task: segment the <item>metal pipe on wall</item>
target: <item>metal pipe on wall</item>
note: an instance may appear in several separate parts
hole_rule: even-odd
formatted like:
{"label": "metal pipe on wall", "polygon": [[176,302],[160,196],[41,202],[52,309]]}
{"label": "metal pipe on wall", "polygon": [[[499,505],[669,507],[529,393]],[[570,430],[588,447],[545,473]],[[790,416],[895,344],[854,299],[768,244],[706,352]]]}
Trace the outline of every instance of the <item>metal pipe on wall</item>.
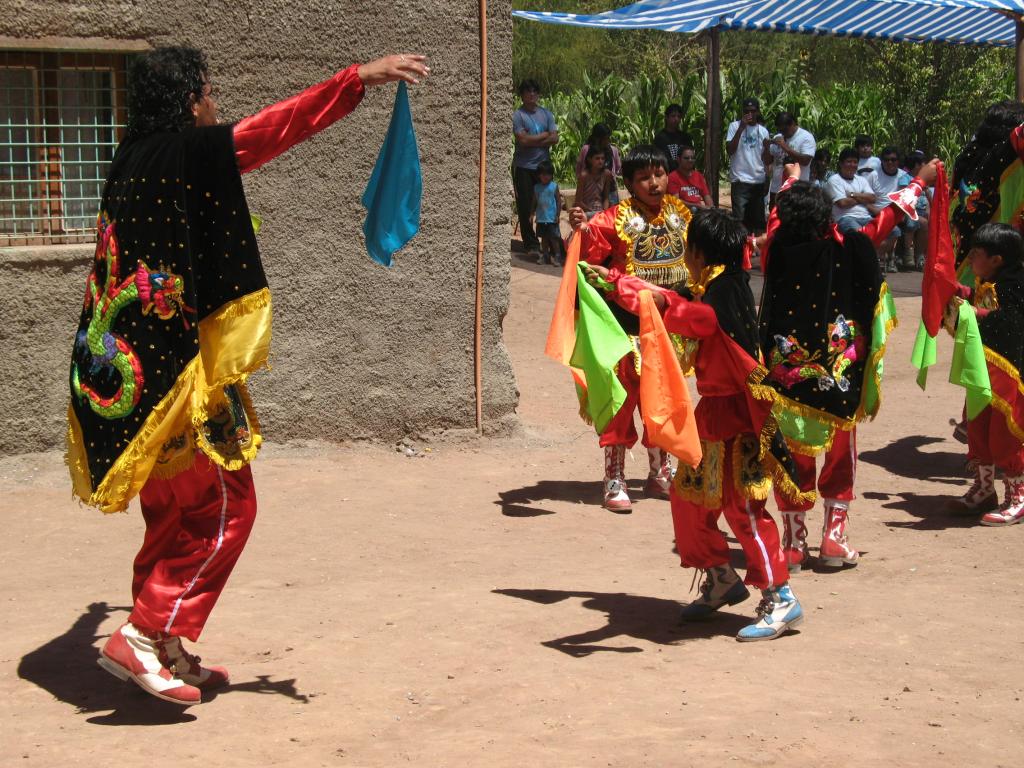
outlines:
{"label": "metal pipe on wall", "polygon": [[475,420],[477,432],[482,434],[483,429],[482,418],[482,314],[483,292],[483,265],[485,230],[486,192],[487,126],[488,75],[487,70],[487,0],[480,0],[479,7],[480,21],[481,89],[480,151],[479,162],[478,234],[476,258],[474,344]]}

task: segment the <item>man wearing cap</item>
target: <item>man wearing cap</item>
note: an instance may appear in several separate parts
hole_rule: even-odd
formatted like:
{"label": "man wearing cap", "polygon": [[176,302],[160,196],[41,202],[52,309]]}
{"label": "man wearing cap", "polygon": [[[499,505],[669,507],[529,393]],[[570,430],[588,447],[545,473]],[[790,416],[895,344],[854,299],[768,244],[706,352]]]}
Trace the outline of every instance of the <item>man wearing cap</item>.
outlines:
{"label": "man wearing cap", "polygon": [[769,135],[767,129],[761,124],[759,103],[756,99],[748,98],[743,101],[741,118],[730,123],[727,133],[727,151],[730,157],[730,168],[729,173],[733,214],[752,231],[765,231],[765,214],[763,202],[766,177],[764,156]]}

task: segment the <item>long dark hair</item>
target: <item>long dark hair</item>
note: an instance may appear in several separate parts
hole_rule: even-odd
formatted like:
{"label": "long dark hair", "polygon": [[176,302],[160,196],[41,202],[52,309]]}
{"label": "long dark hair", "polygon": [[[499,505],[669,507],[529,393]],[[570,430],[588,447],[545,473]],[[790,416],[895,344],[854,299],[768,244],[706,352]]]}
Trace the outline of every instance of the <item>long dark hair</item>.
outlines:
{"label": "long dark hair", "polygon": [[798,181],[787,190],[778,195],[776,207],[779,220],[779,227],[773,239],[779,246],[791,246],[825,237],[830,229],[831,209],[821,189],[808,182]]}
{"label": "long dark hair", "polygon": [[204,52],[190,47],[176,46],[159,48],[141,55],[132,63],[128,77],[128,114],[127,137],[134,138],[158,132],[176,132],[195,124],[191,108],[194,97],[201,98],[207,71],[207,61]]}

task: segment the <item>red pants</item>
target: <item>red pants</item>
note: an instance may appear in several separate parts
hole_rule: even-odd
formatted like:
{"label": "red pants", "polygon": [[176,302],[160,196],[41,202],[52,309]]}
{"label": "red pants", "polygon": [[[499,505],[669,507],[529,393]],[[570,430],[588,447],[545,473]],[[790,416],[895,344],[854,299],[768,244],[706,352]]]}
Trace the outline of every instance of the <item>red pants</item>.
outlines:
{"label": "red pants", "polygon": [[[836,430],[832,445],[824,454],[823,466],[816,482],[816,458],[793,452],[793,458],[796,464],[800,481],[800,490],[804,492],[814,491],[816,483],[819,494],[826,499],[848,502],[856,498],[853,491],[855,482],[857,458],[856,428],[850,431]],[[776,491],[775,498],[780,511],[807,511],[813,508],[814,503],[793,504]]]}
{"label": "red pants", "polygon": [[1007,477],[1016,477],[1024,474],[1024,447],[1019,439],[1008,430],[1005,417],[988,405],[977,417],[967,422],[968,442],[968,458],[981,464],[995,464]]}
{"label": "red pants", "polygon": [[725,444],[723,476],[722,505],[717,509],[709,509],[680,497],[673,484],[670,502],[677,550],[683,566],[705,569],[729,563],[729,547],[724,535],[718,526],[718,518],[722,512],[745,553],[747,565],[745,583],[763,590],[787,584],[789,577],[787,565],[782,553],[777,525],[766,509],[765,500],[748,500],[741,497],[733,481],[732,465],[733,441],[729,440]]}
{"label": "red pants", "polygon": [[193,467],[167,480],[150,478],[141,491],[140,498],[146,529],[143,544],[135,560],[132,590],[134,606],[129,620],[139,627],[197,640],[249,536],[256,515],[256,500],[251,471],[248,466],[236,471],[225,471],[198,452]]}
{"label": "red pants", "polygon": [[[634,413],[640,406],[639,375],[636,371],[633,354],[628,354],[619,362],[617,373],[619,379],[626,391],[626,399],[622,407],[601,434],[598,442],[601,447],[621,445],[631,448],[637,443],[638,435],[634,422]],[[645,427],[642,442],[643,447],[650,447]]]}

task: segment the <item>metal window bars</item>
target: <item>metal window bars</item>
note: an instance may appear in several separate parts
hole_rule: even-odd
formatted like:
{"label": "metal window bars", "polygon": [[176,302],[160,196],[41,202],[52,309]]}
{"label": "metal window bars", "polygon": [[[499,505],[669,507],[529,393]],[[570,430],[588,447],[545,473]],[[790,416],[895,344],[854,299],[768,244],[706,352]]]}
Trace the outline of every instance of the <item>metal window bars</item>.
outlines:
{"label": "metal window bars", "polygon": [[95,220],[108,167],[125,126],[125,56],[121,54],[0,51],[0,247],[91,242],[94,238]]}

